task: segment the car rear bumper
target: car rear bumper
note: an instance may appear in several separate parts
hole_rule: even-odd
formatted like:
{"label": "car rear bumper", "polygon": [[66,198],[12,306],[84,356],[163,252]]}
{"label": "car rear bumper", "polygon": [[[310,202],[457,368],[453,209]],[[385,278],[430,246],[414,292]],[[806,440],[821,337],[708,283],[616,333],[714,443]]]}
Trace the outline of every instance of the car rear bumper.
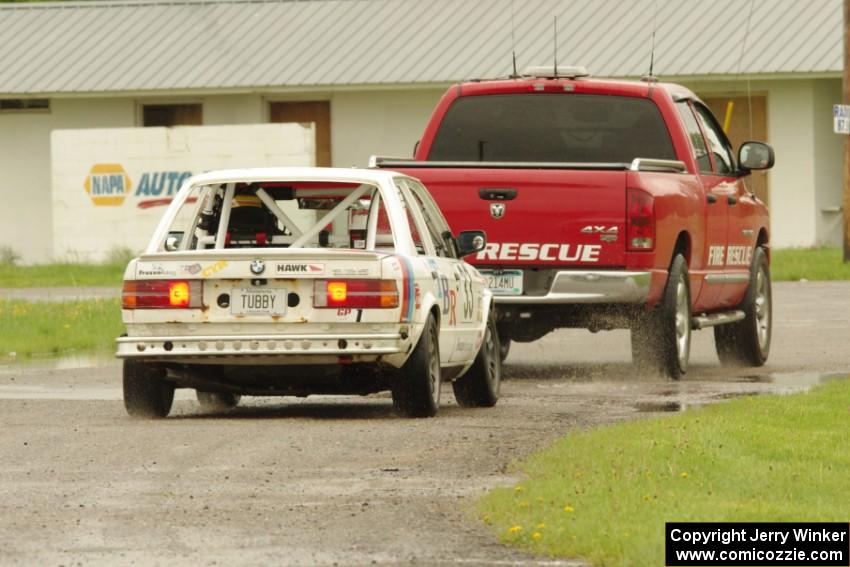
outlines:
{"label": "car rear bumper", "polygon": [[239,359],[245,362],[270,358],[291,357],[314,359],[317,363],[341,357],[371,358],[406,353],[410,346],[410,338],[404,333],[330,333],[325,334],[279,335],[149,336],[123,337],[116,339],[116,357],[126,359],[144,359],[151,360],[199,362],[209,359]]}
{"label": "car rear bumper", "polygon": [[498,304],[613,304],[618,303],[637,304],[646,302],[649,296],[653,272],[649,271],[601,271],[565,270],[556,273],[548,293],[540,295],[502,296],[494,296]]}

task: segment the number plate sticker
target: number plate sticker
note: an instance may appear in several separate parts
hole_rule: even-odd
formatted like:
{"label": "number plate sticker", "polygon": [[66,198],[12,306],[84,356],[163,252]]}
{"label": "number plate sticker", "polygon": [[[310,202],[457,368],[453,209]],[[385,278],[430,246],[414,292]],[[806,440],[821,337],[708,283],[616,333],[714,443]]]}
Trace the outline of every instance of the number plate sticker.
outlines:
{"label": "number plate sticker", "polygon": [[479,270],[486,280],[488,286],[494,295],[501,296],[512,296],[521,295],[523,291],[523,270],[503,270],[499,271],[489,270]]}
{"label": "number plate sticker", "polygon": [[257,288],[241,288],[233,289],[231,293],[231,314],[236,315],[256,315],[279,316],[284,314],[286,306],[286,290],[282,288],[255,287]]}

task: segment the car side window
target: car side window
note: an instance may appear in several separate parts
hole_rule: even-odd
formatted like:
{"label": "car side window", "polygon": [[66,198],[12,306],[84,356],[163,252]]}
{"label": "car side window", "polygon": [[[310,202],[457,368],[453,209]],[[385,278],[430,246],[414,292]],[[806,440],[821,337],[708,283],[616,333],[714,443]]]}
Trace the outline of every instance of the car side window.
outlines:
{"label": "car side window", "polygon": [[434,244],[429,238],[429,234],[424,222],[419,217],[415,211],[419,205],[409,197],[409,193],[405,189],[404,180],[397,180],[396,185],[400,199],[404,208],[410,230],[411,237],[418,254],[432,255],[435,248]]}
{"label": "car side window", "polygon": [[732,175],[735,171],[735,165],[732,152],[731,145],[710,111],[700,104],[693,104],[706,136],[711,151],[713,155],[718,175]]}
{"label": "car side window", "polygon": [[428,231],[435,246],[436,254],[443,257],[456,258],[457,256],[450,230],[444,218],[428,192],[421,184],[412,179],[406,179],[406,184],[422,216]]}
{"label": "car side window", "polygon": [[693,111],[687,101],[682,101],[675,104],[683,121],[692,146],[695,160],[696,160],[700,173],[713,174],[712,166],[705,140]]}

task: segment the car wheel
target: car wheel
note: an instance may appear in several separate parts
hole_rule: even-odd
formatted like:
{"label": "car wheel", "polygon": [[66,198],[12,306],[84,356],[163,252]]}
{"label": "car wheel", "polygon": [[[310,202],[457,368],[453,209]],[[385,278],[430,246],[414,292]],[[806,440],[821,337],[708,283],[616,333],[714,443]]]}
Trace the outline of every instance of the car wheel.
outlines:
{"label": "car wheel", "polygon": [[633,325],[631,333],[632,351],[633,360],[638,367],[654,370],[673,379],[678,379],[687,372],[691,340],[691,300],[689,279],[686,261],[682,255],[676,255],[671,265],[666,286],[659,305],[651,312],[645,315]]}
{"label": "car wheel", "polygon": [[197,390],[196,393],[198,402],[204,411],[215,412],[225,411],[236,407],[241,399],[241,395],[232,393],[212,392]]}
{"label": "car wheel", "polygon": [[133,417],[144,418],[163,418],[167,416],[171,409],[173,403],[175,387],[174,383],[165,379],[166,373],[165,368],[131,360],[125,360],[123,364],[123,396],[125,408],[128,414]]}
{"label": "car wheel", "polygon": [[501,362],[505,362],[509,354],[512,342],[510,338],[499,338],[499,357]]}
{"label": "car wheel", "polygon": [[492,407],[498,402],[501,377],[501,350],[494,312],[491,310],[487,323],[483,340],[478,353],[472,365],[466,373],[452,383],[454,394],[459,405],[463,407]]}
{"label": "car wheel", "polygon": [[745,312],[745,318],[739,322],[715,327],[715,346],[721,363],[727,365],[759,367],[765,363],[769,355],[772,331],[772,293],[770,271],[766,252],[760,247],[755,250],[750,272],[750,281],[746,295],[739,308]]}
{"label": "car wheel", "polygon": [[406,417],[432,417],[438,412],[441,388],[441,375],[439,349],[439,330],[433,314],[429,314],[418,343],[394,380],[391,388],[393,403],[397,412]]}

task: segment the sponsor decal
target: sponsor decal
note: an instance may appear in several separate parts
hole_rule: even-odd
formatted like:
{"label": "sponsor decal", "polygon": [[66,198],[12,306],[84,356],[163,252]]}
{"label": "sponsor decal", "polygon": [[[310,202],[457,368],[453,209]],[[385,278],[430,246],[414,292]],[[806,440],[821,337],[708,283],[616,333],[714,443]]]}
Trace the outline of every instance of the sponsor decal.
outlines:
{"label": "sponsor decal", "polygon": [[84,181],[84,188],[95,206],[121,206],[131,189],[131,181],[121,164],[94,164]]}
{"label": "sponsor decal", "polygon": [[324,264],[310,263],[278,263],[276,266],[276,273],[279,275],[321,275],[325,272]]}
{"label": "sponsor decal", "polygon": [[478,260],[504,261],[509,260],[555,262],[574,262],[597,263],[602,249],[601,245],[545,243],[488,243],[483,250],[475,255]]}
{"label": "sponsor decal", "polygon": [[337,276],[368,276],[372,271],[368,268],[332,268],[332,275]]}
{"label": "sponsor decal", "polygon": [[752,260],[753,248],[749,246],[709,246],[708,263],[709,266],[749,266]]}
{"label": "sponsor decal", "polygon": [[175,271],[170,269],[166,269],[162,264],[139,264],[137,268],[137,276],[172,276],[177,275]]}
{"label": "sponsor decal", "polygon": [[228,261],[222,260],[202,268],[201,273],[203,277],[209,277],[219,272],[224,269],[228,266]]}
{"label": "sponsor decal", "polygon": [[185,265],[181,266],[181,270],[185,273],[192,275],[196,275],[202,271],[202,266],[198,262],[193,264]]}

